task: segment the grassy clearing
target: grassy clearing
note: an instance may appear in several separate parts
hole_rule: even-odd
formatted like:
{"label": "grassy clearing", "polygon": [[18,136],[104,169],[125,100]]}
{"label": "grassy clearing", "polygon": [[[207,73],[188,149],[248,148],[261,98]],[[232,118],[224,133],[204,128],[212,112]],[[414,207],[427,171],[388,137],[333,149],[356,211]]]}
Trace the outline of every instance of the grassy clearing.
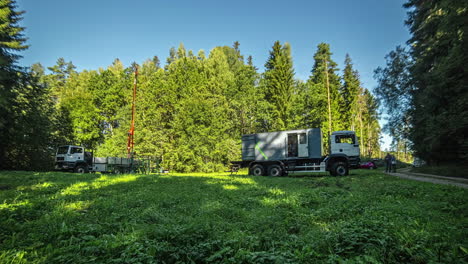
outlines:
{"label": "grassy clearing", "polygon": [[124,175],[77,174],[66,173],[0,172],[0,263],[338,263],[468,263],[468,191],[461,188],[411,181],[385,176],[379,171],[356,170],[349,177],[329,177],[275,178],[220,174]]}

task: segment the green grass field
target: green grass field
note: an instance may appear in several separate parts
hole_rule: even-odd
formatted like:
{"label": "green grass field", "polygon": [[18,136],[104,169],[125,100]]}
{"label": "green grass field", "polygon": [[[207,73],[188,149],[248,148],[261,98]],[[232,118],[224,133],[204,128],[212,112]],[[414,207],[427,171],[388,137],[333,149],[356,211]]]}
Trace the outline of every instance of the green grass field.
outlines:
{"label": "green grass field", "polygon": [[51,172],[42,173],[26,172],[0,172],[0,263],[461,263],[468,262],[468,190],[455,187],[403,180],[385,175],[378,171],[355,170],[348,177],[289,177],[275,178],[220,174],[122,175],[78,174]]}

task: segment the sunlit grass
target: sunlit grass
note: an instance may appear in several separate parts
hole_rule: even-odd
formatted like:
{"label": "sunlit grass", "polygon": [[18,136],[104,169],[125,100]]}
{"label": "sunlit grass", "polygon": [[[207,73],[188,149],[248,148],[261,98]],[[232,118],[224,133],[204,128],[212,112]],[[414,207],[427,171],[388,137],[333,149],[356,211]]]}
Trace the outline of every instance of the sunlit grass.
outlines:
{"label": "sunlit grass", "polygon": [[315,176],[311,177],[252,177],[241,173],[234,175],[227,173],[181,173],[138,175],[116,175],[60,173],[0,172],[0,227],[0,263],[156,263],[161,262],[174,263],[367,263],[363,259],[389,263],[433,262],[462,263],[466,260],[466,253],[468,232],[464,227],[468,226],[468,192],[460,188],[408,181],[386,176],[377,171],[357,171],[346,177]]}
{"label": "sunlit grass", "polygon": [[113,176],[103,175],[91,182],[79,182],[68,187],[61,192],[62,195],[78,195],[85,190],[99,189],[105,187],[115,184],[123,183],[127,183],[131,181],[135,181],[138,176],[136,175],[123,175]]}
{"label": "sunlit grass", "polygon": [[233,185],[225,184],[221,186],[224,188],[222,189],[229,190],[234,190],[238,189],[238,187]]}
{"label": "sunlit grass", "polygon": [[18,208],[23,207],[31,206],[31,202],[28,200],[22,200],[18,202],[7,203],[5,202],[1,204],[0,205],[0,210],[4,210],[4,209],[8,210],[12,210],[12,211]]}
{"label": "sunlit grass", "polygon": [[67,209],[74,211],[82,211],[87,209],[90,207],[91,203],[90,201],[77,201],[75,202],[69,203],[64,205],[64,208]]}

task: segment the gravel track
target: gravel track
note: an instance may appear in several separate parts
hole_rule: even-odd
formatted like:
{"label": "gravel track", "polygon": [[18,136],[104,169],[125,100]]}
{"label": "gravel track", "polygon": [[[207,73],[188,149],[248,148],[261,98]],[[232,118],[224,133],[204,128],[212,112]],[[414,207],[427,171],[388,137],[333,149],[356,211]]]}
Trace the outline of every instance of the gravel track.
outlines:
{"label": "gravel track", "polygon": [[460,178],[450,177],[435,175],[409,172],[409,168],[403,168],[405,169],[400,169],[395,173],[385,173],[388,175],[394,176],[406,179],[414,180],[418,181],[429,182],[436,184],[440,184],[456,186],[468,189],[468,179]]}

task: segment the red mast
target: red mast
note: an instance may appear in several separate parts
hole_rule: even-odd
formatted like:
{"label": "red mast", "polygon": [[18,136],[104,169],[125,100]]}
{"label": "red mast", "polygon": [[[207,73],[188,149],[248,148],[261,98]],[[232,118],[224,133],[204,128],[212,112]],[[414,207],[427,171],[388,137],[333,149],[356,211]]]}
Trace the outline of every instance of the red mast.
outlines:
{"label": "red mast", "polygon": [[133,157],[134,151],[134,130],[135,114],[136,108],[135,110],[136,93],[137,83],[138,71],[138,67],[136,63],[134,63],[135,72],[134,73],[134,84],[133,89],[132,110],[132,114],[131,125],[130,129],[128,133],[127,152],[128,158],[129,158]]}

